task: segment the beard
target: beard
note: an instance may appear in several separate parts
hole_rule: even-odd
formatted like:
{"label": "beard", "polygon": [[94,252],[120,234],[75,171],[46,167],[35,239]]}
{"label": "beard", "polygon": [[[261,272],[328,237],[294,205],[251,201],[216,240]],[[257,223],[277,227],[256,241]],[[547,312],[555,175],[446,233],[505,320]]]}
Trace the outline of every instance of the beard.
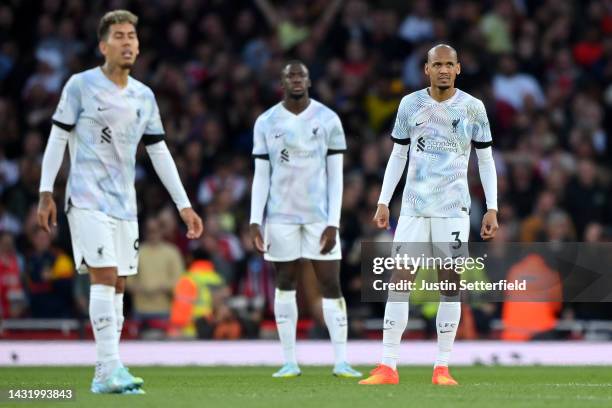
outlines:
{"label": "beard", "polygon": [[134,65],[134,63],[122,63],[124,64],[120,64],[119,67],[124,70],[131,70]]}

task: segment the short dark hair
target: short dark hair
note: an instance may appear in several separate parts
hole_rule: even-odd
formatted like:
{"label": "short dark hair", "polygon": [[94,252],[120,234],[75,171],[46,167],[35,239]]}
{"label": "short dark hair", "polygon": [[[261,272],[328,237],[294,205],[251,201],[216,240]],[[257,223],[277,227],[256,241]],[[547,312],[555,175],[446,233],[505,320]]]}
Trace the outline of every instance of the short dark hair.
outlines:
{"label": "short dark hair", "polygon": [[296,65],[300,65],[305,68],[305,69],[308,73],[308,68],[301,60],[295,59],[293,59],[288,61],[283,65],[283,69],[281,71],[281,76],[284,75],[285,71],[288,67]]}
{"label": "short dark hair", "polygon": [[107,12],[100,20],[98,27],[98,32],[97,32],[99,41],[106,40],[110,31],[110,27],[114,24],[118,24],[127,23],[132,24],[135,28],[138,23],[138,17],[134,14],[127,10],[112,10],[114,11]]}

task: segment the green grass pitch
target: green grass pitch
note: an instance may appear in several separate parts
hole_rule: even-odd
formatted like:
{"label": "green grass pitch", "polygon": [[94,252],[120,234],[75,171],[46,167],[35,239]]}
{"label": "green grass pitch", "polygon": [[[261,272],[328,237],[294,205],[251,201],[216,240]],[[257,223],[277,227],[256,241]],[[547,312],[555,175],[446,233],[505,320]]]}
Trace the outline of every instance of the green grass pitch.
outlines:
{"label": "green grass pitch", "polygon": [[[454,407],[494,407],[599,407],[612,406],[612,369],[608,367],[454,367],[451,372],[460,383],[459,387],[443,388],[430,385],[431,367],[400,367],[400,384],[396,386],[359,386],[355,380],[334,378],[329,367],[302,366],[302,377],[290,379],[272,379],[272,367],[134,367],[131,371],[145,380],[146,395],[92,395],[89,389],[93,368],[73,367],[0,368],[0,388],[71,388],[75,390],[75,400],[71,402],[43,402],[10,404],[5,401],[0,402],[0,408],[9,406],[74,407],[191,407],[206,408],[229,407],[247,408],[252,407],[317,407],[369,407]],[[365,372],[367,368],[359,367]]]}

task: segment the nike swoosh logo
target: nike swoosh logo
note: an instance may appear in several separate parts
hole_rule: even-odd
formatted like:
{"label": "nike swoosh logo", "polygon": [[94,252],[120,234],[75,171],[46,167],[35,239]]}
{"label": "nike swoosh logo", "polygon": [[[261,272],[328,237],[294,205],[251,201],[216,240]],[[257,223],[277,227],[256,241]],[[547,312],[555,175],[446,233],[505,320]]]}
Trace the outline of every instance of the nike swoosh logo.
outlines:
{"label": "nike swoosh logo", "polygon": [[448,333],[452,332],[452,330],[448,330],[446,331],[440,331],[441,335],[443,333]]}
{"label": "nike swoosh logo", "polygon": [[416,125],[417,127],[423,124],[424,123],[426,122],[424,121],[420,123],[417,122]]}
{"label": "nike swoosh logo", "polygon": [[98,107],[97,111],[98,110],[100,112],[105,111],[111,108],[104,108]]}

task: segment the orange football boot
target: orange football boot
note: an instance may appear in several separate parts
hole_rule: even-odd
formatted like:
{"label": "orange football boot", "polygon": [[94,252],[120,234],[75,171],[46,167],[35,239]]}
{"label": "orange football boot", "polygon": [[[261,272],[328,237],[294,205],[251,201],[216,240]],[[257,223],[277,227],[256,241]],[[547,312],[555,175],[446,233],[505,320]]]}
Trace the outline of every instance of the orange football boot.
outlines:
{"label": "orange football boot", "polygon": [[359,384],[366,385],[399,384],[399,375],[397,371],[388,366],[380,364],[370,372],[370,377],[363,380],[359,381]]}
{"label": "orange football boot", "polygon": [[432,379],[432,384],[436,385],[453,386],[458,385],[458,382],[451,376],[449,372],[448,367],[444,366],[435,366],[434,369]]}

